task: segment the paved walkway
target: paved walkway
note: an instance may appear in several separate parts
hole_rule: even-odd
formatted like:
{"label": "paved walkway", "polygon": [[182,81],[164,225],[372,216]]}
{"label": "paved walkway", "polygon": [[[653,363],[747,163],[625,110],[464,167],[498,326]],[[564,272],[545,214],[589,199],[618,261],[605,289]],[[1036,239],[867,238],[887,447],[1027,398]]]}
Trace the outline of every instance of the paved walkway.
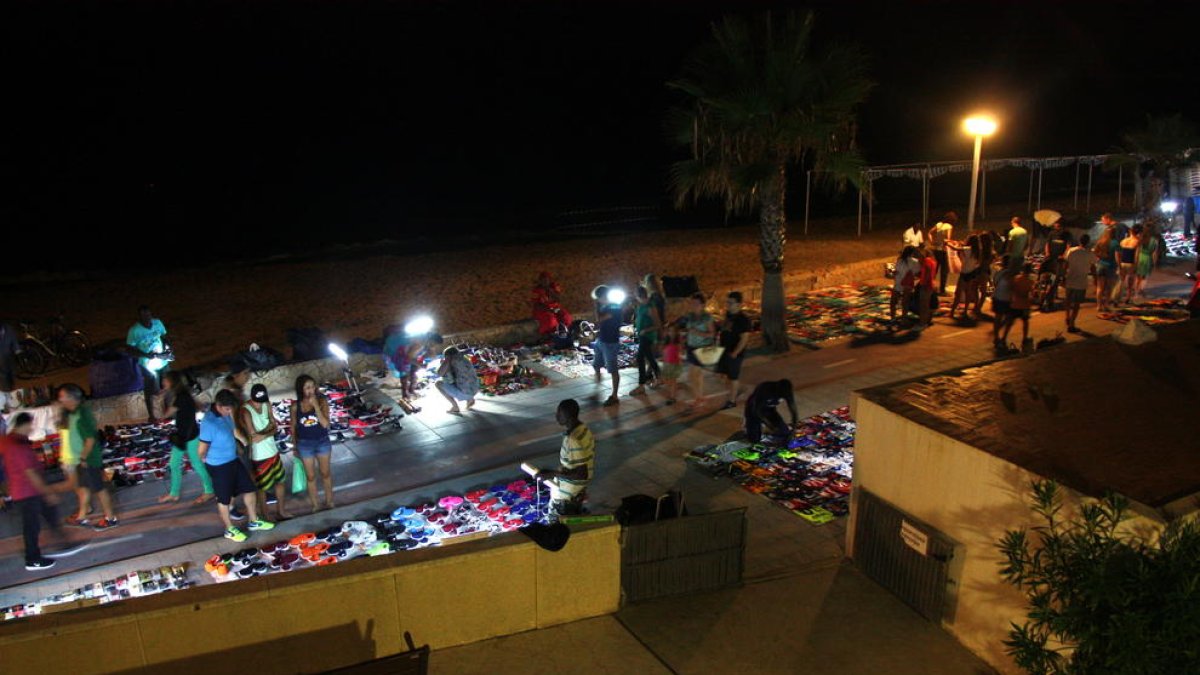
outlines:
{"label": "paved walkway", "polygon": [[[845,518],[816,527],[725,479],[714,480],[688,467],[682,456],[697,445],[722,441],[740,428],[740,410],[717,411],[722,396],[713,396],[708,407],[690,415],[680,406],[666,406],[657,391],[644,398],[624,397],[618,408],[602,408],[608,385],[556,376],[548,388],[480,401],[476,411],[461,418],[445,414],[442,403],[431,397],[400,433],[340,444],[334,450],[338,508],[284,522],[268,536],[272,540],[517,475],[522,460],[550,468],[556,462],[559,434],[552,415],[556,402],[569,396],[579,400],[598,441],[597,477],[589,490],[592,511],[611,511],[624,495],[682,489],[693,513],[746,506],[750,522],[745,587],[692,597],[668,599],[627,608],[617,615],[434,653],[433,664],[438,672],[474,672],[500,649],[517,663],[554,646],[570,653],[597,655],[576,664],[555,660],[566,672],[657,672],[711,672],[714,663],[751,672],[796,672],[828,667],[850,672],[879,672],[885,665],[898,672],[977,672],[987,669],[950,639],[844,562]],[[212,507],[160,506],[153,502],[166,486],[159,481],[120,492],[124,525],[114,532],[72,531],[70,537],[88,548],[61,561],[54,577],[26,573],[20,565],[19,536],[4,535],[0,547],[0,606],[27,601],[140,568],[183,562],[199,563],[214,553],[242,548],[219,537],[220,528]],[[809,415],[847,404],[852,390],[992,359],[989,323],[971,327],[939,319],[930,330],[884,342],[837,341],[816,352],[798,348],[785,355],[751,355],[744,369],[744,383],[788,377],[796,384],[799,413]],[[1191,288],[1183,264],[1155,273],[1153,293],[1177,297]],[[1085,334],[1066,336],[1071,341],[1113,332],[1120,324],[1097,319],[1090,302],[1079,319]],[[1052,337],[1063,328],[1061,312],[1033,316],[1033,339]],[[635,376],[623,378],[623,392],[637,385]],[[199,492],[191,475],[184,494]],[[294,514],[306,510],[298,499],[291,504]],[[719,385],[710,379],[706,390],[716,394]],[[2,533],[16,533],[10,521]]]}

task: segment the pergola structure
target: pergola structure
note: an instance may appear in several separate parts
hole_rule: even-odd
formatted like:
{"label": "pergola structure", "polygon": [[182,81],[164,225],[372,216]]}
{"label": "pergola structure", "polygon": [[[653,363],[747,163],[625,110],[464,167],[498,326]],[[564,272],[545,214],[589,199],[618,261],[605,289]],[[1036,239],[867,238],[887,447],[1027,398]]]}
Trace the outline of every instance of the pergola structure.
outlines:
{"label": "pergola structure", "polygon": [[[1074,206],[1078,208],[1080,192],[1082,168],[1087,167],[1085,209],[1090,209],[1090,203],[1094,168],[1104,163],[1110,156],[1106,154],[1040,158],[1015,158],[989,159],[981,161],[980,215],[986,217],[986,195],[987,175],[989,171],[1011,167],[1029,169],[1029,211],[1041,208],[1043,176],[1045,170],[1075,166]],[[858,234],[862,235],[864,199],[867,207],[867,230],[873,226],[873,181],[882,178],[907,178],[921,181],[922,197],[922,223],[928,223],[930,206],[930,185],[933,179],[952,173],[972,170],[972,160],[870,166],[863,170],[858,200]],[[811,199],[812,169],[806,175],[804,231],[807,235]],[[1118,180],[1118,204],[1120,204],[1123,190],[1123,168],[1119,168]]]}

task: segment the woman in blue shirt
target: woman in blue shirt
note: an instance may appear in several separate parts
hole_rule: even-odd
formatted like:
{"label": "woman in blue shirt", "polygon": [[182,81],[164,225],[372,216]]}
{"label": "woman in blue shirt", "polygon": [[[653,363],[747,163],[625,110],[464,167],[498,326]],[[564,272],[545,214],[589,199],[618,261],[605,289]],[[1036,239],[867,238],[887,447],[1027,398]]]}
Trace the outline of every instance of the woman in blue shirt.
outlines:
{"label": "woman in blue shirt", "polygon": [[238,458],[234,413],[239,406],[239,401],[231,391],[221,390],[216,396],[213,406],[201,421],[198,452],[209,474],[217,500],[219,513],[226,530],[224,536],[236,542],[246,541],[247,534],[233,525],[230,514],[230,507],[233,497],[241,495],[249,518],[247,528],[252,531],[273,529],[275,524],[259,519],[256,508],[256,487],[246,467]]}
{"label": "woman in blue shirt", "polygon": [[318,468],[322,477],[326,508],[334,508],[331,463],[332,444],[329,439],[330,411],[327,399],[319,392],[315,381],[310,375],[300,375],[295,382],[296,399],[291,408],[291,434],[297,455],[302,462],[307,476],[307,493],[313,513],[318,510],[318,493],[316,479]]}

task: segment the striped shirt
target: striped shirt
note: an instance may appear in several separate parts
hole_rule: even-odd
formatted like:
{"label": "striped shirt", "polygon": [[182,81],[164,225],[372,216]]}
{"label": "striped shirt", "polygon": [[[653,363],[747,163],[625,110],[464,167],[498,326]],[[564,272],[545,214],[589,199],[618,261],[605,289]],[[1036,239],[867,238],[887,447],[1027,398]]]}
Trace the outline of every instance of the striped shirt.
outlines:
{"label": "striped shirt", "polygon": [[594,469],[595,447],[594,437],[587,426],[581,422],[569,432],[565,433],[560,451],[560,458],[561,470],[573,472],[581,467],[586,467],[586,475],[581,478],[559,476],[558,481],[558,486],[560,490],[570,496],[581,494],[592,478]]}

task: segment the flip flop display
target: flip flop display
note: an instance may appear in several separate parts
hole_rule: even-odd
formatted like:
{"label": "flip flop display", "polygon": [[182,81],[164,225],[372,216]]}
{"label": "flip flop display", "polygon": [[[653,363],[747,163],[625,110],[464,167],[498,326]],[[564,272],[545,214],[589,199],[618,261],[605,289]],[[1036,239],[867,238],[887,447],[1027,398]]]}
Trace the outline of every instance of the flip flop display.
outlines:
{"label": "flip flop display", "polygon": [[1109,312],[1102,312],[1097,314],[1098,318],[1124,324],[1136,318],[1149,325],[1177,323],[1188,320],[1191,312],[1187,309],[1185,301],[1176,299],[1153,299],[1130,305],[1120,306]]}
{"label": "flip flop display", "polygon": [[802,420],[790,438],[772,439],[778,442],[752,444],[738,441],[699,447],[686,456],[687,460],[712,475],[727,475],[749,492],[762,495],[815,525],[825,524],[848,512],[853,470],[853,449],[856,424],[850,417],[847,406]]}
{"label": "flip flop display", "polygon": [[310,567],[333,564],[362,556],[378,556],[400,551],[439,545],[451,538],[482,533],[490,535],[511,531],[533,523],[547,524],[551,521],[549,489],[544,486],[537,488],[527,480],[519,480],[471,491],[464,495],[447,495],[432,503],[401,507],[314,533],[305,533],[256,548],[247,548],[235,553],[213,556],[202,566],[215,582],[223,582]]}
{"label": "flip flop display", "polygon": [[187,564],[164,566],[155,569],[136,571],[120,577],[83,586],[66,592],[53,595],[35,602],[0,608],[0,618],[8,620],[41,614],[50,606],[85,600],[97,600],[102,604],[137,597],[141,597],[190,587],[194,584],[187,577]]}
{"label": "flip flop display", "polygon": [[1185,238],[1181,232],[1166,232],[1162,234],[1162,239],[1168,255],[1175,257],[1186,258],[1195,258],[1197,254],[1195,237]]}

